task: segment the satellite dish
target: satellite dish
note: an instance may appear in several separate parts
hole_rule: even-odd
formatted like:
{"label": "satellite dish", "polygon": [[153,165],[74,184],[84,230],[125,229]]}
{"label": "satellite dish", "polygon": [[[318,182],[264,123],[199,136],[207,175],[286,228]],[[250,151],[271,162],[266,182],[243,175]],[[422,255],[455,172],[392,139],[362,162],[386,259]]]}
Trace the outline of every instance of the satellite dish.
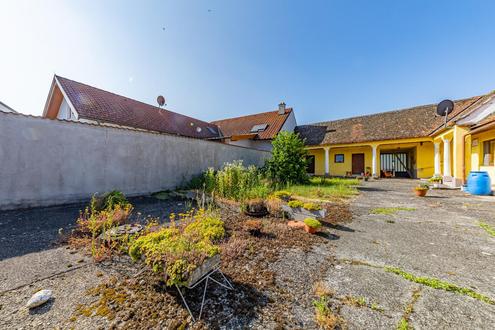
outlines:
{"label": "satellite dish", "polygon": [[436,111],[439,116],[447,116],[453,111],[454,107],[454,102],[450,100],[447,99],[440,102],[437,106],[437,111]]}
{"label": "satellite dish", "polygon": [[157,102],[160,108],[161,107],[165,105],[165,98],[161,95],[160,94],[157,98]]}
{"label": "satellite dish", "polygon": [[454,102],[450,100],[447,99],[442,101],[437,105],[437,109],[436,111],[439,116],[444,116],[445,118],[445,128],[447,127],[448,117],[449,114],[453,111],[454,107]]}

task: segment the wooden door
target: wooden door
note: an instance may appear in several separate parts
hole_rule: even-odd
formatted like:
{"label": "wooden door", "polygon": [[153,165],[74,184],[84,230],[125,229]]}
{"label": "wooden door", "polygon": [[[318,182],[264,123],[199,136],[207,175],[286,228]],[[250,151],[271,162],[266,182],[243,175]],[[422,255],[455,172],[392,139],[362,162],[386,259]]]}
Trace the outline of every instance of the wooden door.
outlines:
{"label": "wooden door", "polygon": [[355,175],[361,175],[363,172],[364,174],[364,154],[362,153],[358,154],[352,154],[352,174]]}

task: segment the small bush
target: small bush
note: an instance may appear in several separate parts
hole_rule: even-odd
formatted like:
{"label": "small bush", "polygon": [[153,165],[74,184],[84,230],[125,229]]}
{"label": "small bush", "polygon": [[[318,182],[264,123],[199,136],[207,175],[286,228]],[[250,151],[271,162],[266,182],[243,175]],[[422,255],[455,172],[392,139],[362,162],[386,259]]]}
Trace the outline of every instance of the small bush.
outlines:
{"label": "small bush", "polygon": [[308,181],[307,166],[307,151],[305,148],[304,142],[297,133],[281,131],[272,142],[272,157],[265,162],[265,166],[268,177],[275,182],[284,184],[289,183],[297,184],[298,183],[305,183]]}
{"label": "small bush", "polygon": [[296,200],[292,200],[288,202],[288,206],[292,208],[300,208],[304,206],[304,203],[302,201]]}
{"label": "small bush", "polygon": [[303,208],[310,211],[317,211],[322,209],[321,205],[314,203],[304,203]]}
{"label": "small bush", "polygon": [[304,222],[308,227],[316,229],[320,228],[322,226],[321,222],[315,219],[311,218],[306,218],[304,221]]}

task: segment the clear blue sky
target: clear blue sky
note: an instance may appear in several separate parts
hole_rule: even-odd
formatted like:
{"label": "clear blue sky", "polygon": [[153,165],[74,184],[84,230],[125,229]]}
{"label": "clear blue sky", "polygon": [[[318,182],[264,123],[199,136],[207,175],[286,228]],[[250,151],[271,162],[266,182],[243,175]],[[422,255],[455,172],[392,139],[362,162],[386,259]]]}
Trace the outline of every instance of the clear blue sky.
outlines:
{"label": "clear blue sky", "polygon": [[271,110],[282,100],[295,108],[299,124],[383,111],[481,94],[495,89],[495,1],[440,1],[436,0],[384,1],[272,1],[262,0],[240,1],[225,0],[171,1],[12,1],[0,2],[0,100],[21,112],[41,115],[53,73],[153,104],[160,93],[166,96],[169,109],[205,120],[211,120]]}

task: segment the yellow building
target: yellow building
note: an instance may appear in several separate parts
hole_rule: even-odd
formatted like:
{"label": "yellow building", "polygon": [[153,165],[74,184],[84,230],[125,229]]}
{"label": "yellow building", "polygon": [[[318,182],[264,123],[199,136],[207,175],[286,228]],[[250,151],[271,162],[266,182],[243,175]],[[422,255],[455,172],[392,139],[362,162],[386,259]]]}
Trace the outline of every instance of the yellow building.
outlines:
{"label": "yellow building", "polygon": [[494,153],[495,145],[495,93],[490,93],[485,95],[454,101],[454,111],[447,118],[436,115],[436,104],[421,106],[400,110],[313,124],[298,126],[297,131],[305,140],[310,156],[309,173],[317,175],[342,176],[361,176],[367,174],[376,177],[430,178],[435,175],[442,176],[445,184],[452,186],[459,186],[464,183],[470,170],[483,170],[489,172],[493,183],[495,183]]}

